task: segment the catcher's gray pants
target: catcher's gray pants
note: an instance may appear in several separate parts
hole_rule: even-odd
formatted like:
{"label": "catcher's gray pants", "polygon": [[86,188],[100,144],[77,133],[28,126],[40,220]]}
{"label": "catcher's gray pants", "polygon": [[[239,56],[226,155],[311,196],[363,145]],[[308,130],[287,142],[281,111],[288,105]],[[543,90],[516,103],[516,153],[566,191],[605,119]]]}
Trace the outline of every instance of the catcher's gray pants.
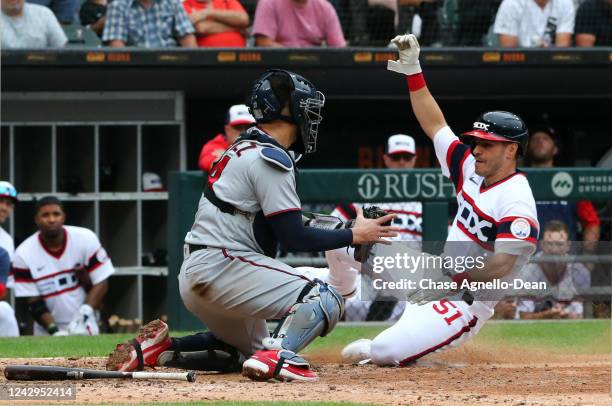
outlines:
{"label": "catcher's gray pants", "polygon": [[355,288],[357,272],[348,265],[341,264],[342,261],[333,259],[347,254],[342,249],[326,252],[331,269],[319,268],[293,268],[281,262],[259,253],[238,251],[214,248],[197,250],[185,257],[178,277],[180,294],[187,309],[195,315],[221,340],[235,347],[247,357],[263,348],[262,339],[269,337],[266,319],[280,319],[295,304],[301,292],[312,279],[317,278],[334,286],[343,294],[351,293]]}

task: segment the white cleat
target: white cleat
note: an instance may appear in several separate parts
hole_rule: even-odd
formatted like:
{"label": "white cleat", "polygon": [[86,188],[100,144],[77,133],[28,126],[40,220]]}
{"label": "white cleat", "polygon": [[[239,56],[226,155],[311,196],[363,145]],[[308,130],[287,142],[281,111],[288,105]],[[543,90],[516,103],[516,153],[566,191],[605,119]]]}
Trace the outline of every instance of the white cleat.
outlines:
{"label": "white cleat", "polygon": [[370,352],[372,340],[366,339],[359,339],[349,344],[342,350],[341,354],[342,358],[345,363],[357,364],[361,365],[369,362],[371,357]]}

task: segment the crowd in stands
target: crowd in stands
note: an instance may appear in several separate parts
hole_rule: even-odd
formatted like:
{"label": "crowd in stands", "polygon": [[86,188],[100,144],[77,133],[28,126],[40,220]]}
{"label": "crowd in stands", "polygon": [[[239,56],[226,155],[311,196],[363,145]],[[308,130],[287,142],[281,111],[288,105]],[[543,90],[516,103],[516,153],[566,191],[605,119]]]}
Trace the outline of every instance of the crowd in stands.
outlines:
{"label": "crowd in stands", "polygon": [[[26,0],[2,0],[1,44],[3,48],[56,48],[68,45],[98,45],[115,47],[132,46],[149,48],[172,47],[315,47],[386,46],[395,34],[415,33],[423,46],[559,47],[578,46],[612,46],[612,0],[103,0]],[[91,43],[83,40],[89,32],[95,40]]]}

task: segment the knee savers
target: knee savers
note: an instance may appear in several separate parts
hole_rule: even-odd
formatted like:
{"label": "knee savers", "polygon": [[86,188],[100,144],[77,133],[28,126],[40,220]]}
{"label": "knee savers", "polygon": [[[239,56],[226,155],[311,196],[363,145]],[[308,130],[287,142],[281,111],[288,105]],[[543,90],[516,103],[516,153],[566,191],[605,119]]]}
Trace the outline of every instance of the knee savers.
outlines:
{"label": "knee savers", "polygon": [[344,312],[344,305],[340,295],[334,288],[316,278],[306,289],[310,288],[282,319],[272,338],[264,340],[264,346],[269,349],[285,349],[297,353],[305,347],[317,337],[326,335],[334,328]]}

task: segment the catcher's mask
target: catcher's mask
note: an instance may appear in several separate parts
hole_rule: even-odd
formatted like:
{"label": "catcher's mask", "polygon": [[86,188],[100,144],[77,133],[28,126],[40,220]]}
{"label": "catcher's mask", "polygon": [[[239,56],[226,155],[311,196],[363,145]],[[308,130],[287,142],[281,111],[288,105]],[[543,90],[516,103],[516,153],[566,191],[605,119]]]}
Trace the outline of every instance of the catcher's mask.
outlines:
{"label": "catcher's mask", "polygon": [[[299,129],[302,143],[298,143],[297,148],[293,148],[299,153],[310,153],[315,152],[318,132],[318,127],[322,120],[321,111],[324,105],[325,99],[323,93],[317,91],[313,84],[302,76],[285,70],[275,69],[267,71],[254,85],[250,101],[250,110],[258,123],[263,123],[275,120],[282,120],[297,125]],[[288,76],[292,86],[288,102],[291,116],[281,114],[284,104],[275,93],[272,88],[270,80],[273,76],[279,74]]]}

